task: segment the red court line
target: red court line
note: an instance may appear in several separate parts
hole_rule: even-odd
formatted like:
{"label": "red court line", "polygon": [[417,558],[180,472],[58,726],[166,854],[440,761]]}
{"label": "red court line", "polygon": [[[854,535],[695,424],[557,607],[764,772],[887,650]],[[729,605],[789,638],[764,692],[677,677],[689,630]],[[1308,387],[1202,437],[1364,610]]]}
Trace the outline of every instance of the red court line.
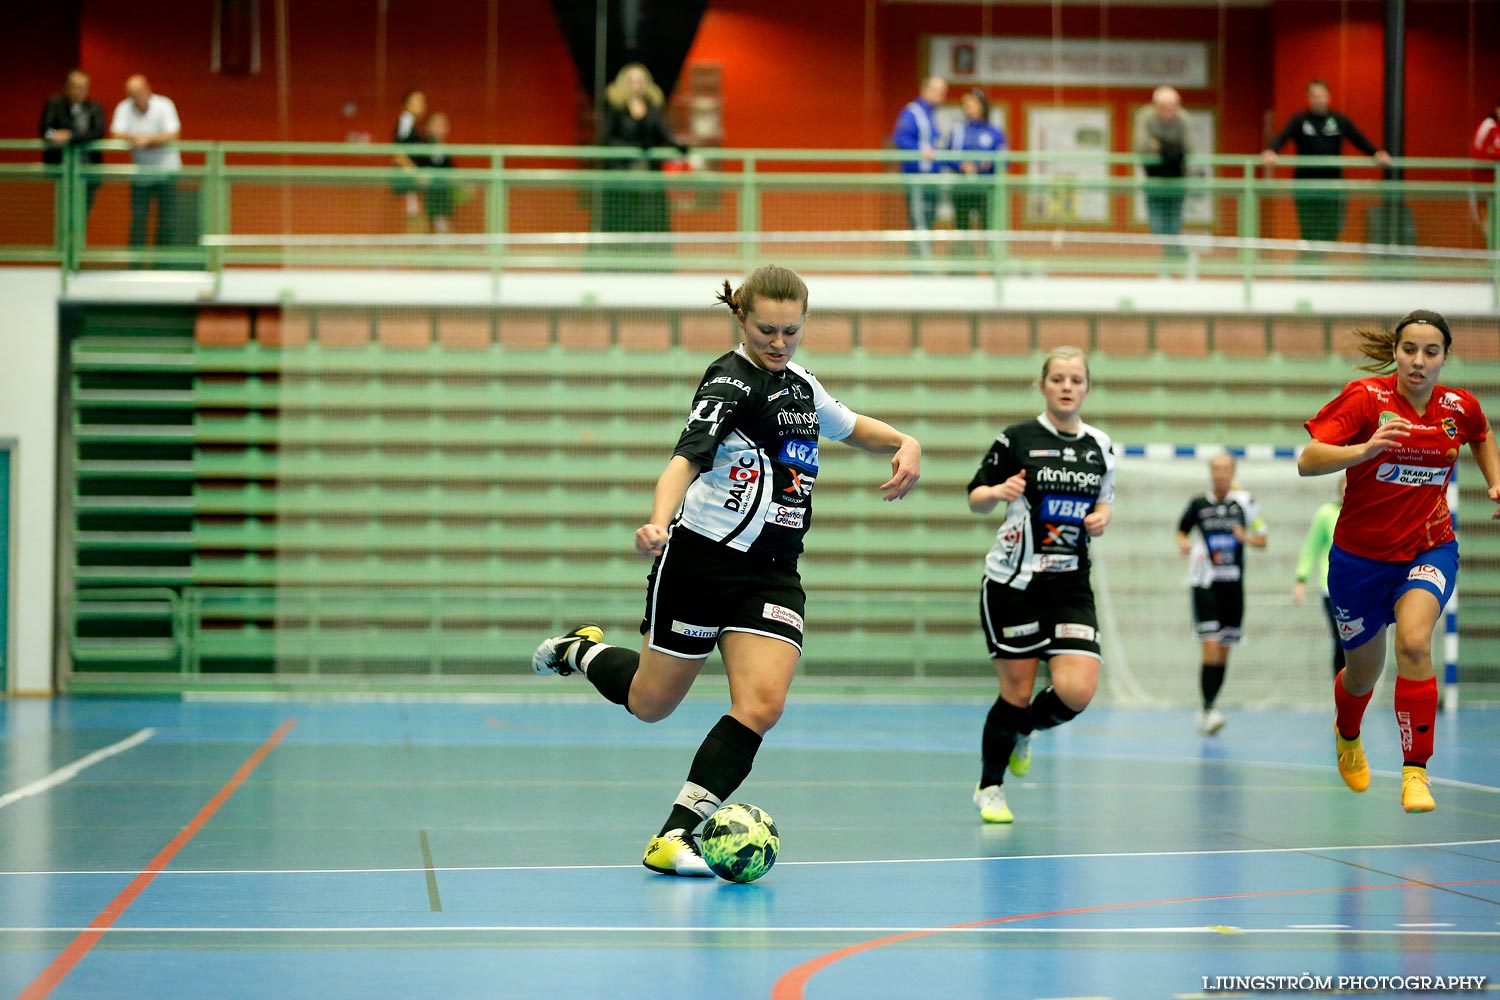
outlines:
{"label": "red court line", "polygon": [[224,785],[134,879],[90,923],[17,998],[17,1000],[42,1000],[67,976],[179,852],[203,827],[295,725],[296,719],[288,719],[250,756]]}
{"label": "red court line", "polygon": [[1473,880],[1441,883],[1409,882],[1390,885],[1376,885],[1269,891],[1127,902],[1011,916],[945,926],[928,930],[906,932],[845,947],[816,957],[793,968],[777,980],[771,991],[771,1000],[804,1000],[804,988],[813,975],[846,958],[892,944],[945,932],[991,925],[1141,907],[1195,902],[1337,892],[1352,892],[1391,889],[1430,888],[1450,886],[1500,884],[1500,880]]}

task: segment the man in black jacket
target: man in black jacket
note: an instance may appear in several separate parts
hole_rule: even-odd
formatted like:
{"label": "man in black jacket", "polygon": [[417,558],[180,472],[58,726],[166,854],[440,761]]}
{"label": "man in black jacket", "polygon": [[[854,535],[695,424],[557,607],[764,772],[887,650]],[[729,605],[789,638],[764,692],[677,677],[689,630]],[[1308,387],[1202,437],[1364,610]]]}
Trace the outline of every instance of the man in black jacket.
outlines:
{"label": "man in black jacket", "polygon": [[[1264,162],[1271,165],[1277,163],[1277,151],[1290,139],[1298,156],[1340,156],[1346,140],[1385,167],[1391,159],[1385,150],[1379,149],[1342,113],[1329,110],[1330,92],[1325,81],[1314,79],[1307,86],[1308,108],[1292,117],[1280,133],[1261,154]],[[1342,191],[1310,191],[1293,193],[1302,238],[1306,240],[1329,241],[1337,240],[1343,228],[1347,199]],[[1343,175],[1341,168],[1324,166],[1297,166],[1293,173],[1294,178],[1312,180],[1340,179]]]}
{"label": "man in black jacket", "polygon": [[[39,135],[47,144],[42,156],[46,164],[62,164],[64,145],[82,146],[103,139],[105,135],[105,120],[102,105],[89,97],[89,77],[83,71],[76,69],[69,73],[63,91],[49,97],[43,108],[39,125]],[[91,209],[99,182],[91,177],[86,184],[87,207]],[[96,164],[102,162],[102,154],[95,150],[84,153],[85,163]]]}

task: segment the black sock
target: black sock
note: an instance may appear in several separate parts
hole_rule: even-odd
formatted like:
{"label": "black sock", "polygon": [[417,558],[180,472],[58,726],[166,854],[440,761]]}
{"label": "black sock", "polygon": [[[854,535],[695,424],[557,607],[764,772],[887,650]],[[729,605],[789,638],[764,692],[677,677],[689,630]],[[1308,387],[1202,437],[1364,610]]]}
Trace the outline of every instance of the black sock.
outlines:
{"label": "black sock", "polygon": [[1018,737],[1030,731],[1027,708],[1013,705],[999,696],[987,714],[982,736],[982,766],[980,786],[1002,785],[1009,759]]}
{"label": "black sock", "polygon": [[631,685],[639,665],[640,657],[638,651],[585,640],[580,641],[571,653],[570,658],[602,695],[611,702],[628,707],[628,697]]}
{"label": "black sock", "polygon": [[1224,681],[1226,666],[1205,663],[1201,665],[1200,684],[1204,711],[1211,710]]}
{"label": "black sock", "polygon": [[1076,717],[1080,713],[1068,707],[1057,695],[1053,687],[1049,686],[1032,700],[1028,710],[1029,730],[1042,730],[1049,729],[1067,722]]}
{"label": "black sock", "polygon": [[741,785],[751,771],[754,757],[763,740],[761,736],[731,716],[725,715],[714,725],[698,749],[690,768],[687,780],[660,832],[680,828],[691,831]]}

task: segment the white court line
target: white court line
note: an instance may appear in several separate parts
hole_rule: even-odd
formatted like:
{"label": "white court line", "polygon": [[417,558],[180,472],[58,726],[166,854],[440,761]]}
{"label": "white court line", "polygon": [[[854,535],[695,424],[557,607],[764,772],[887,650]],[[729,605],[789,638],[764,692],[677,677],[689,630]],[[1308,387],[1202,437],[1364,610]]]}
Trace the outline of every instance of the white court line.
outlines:
{"label": "white court line", "polygon": [[[1287,927],[1249,928],[1217,926],[1139,927],[1083,927],[1079,928],[994,925],[967,927],[899,926],[816,926],[782,927],[757,925],[731,926],[576,926],[497,925],[329,927],[122,927],[117,925],[108,929],[109,934],[179,934],[183,935],[228,934],[415,934],[474,933],[603,934],[607,933],[640,934],[680,933],[685,934],[734,934],[743,933],[808,935],[818,933],[876,935],[921,934],[995,935],[1000,934],[1191,934],[1214,935],[1286,935],[1329,934],[1380,936],[1432,936],[1500,938],[1500,931],[1409,931],[1389,929],[1361,929],[1323,930]],[[79,933],[98,929],[82,927],[0,927],[0,934]]]}
{"label": "white court line", "polygon": [[0,809],[46,791],[71,779],[87,768],[126,751],[152,738],[157,731],[153,728],[146,728],[123,740],[89,754],[53,772],[45,777],[13,791],[0,796]]}
{"label": "white court line", "polygon": [[[1106,858],[1136,858],[1270,854],[1438,848],[1500,844],[1500,838],[1407,844],[1344,845],[1297,847],[1144,852],[1087,853],[993,857],[963,857],[908,859],[869,859],[777,862],[784,866],[880,865],[1009,862]],[[634,870],[642,867],[637,864],[615,864],[611,865],[495,866],[352,868],[231,870],[227,869],[166,869],[158,877],[177,875],[286,875],[369,874],[427,872],[585,871],[602,870]],[[0,877],[53,876],[137,875],[135,870],[75,870],[71,871],[0,871]]]}
{"label": "white court line", "polygon": [[[1332,772],[1331,765],[1299,761],[1207,760],[1195,757],[1162,755],[1110,754],[1107,759],[1148,763],[1177,763],[1235,769],[1260,769]],[[1500,794],[1500,787],[1437,776],[1429,776],[1429,782],[1434,785],[1440,785],[1495,794]],[[1060,759],[1087,759],[1105,756],[1102,754],[1077,753],[1062,753],[1055,755]],[[1371,776],[1402,778],[1401,772],[1371,768]],[[1178,787],[1189,788],[1197,786],[1184,785]]]}

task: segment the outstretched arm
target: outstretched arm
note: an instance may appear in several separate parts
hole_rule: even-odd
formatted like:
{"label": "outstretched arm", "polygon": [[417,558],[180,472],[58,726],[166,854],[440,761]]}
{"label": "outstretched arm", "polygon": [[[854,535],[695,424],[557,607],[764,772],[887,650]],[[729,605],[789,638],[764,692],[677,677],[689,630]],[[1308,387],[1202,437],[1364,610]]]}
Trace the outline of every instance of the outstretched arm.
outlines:
{"label": "outstretched arm", "polygon": [[639,554],[651,556],[659,555],[664,550],[668,535],[667,526],[680,508],[688,488],[698,475],[700,470],[690,461],[681,455],[674,455],[659,478],[655,489],[650,519],[635,532],[635,544]]}
{"label": "outstretched arm", "polygon": [[877,419],[863,415],[857,415],[854,428],[844,440],[849,445],[874,454],[891,455],[892,477],[879,487],[886,501],[898,500],[906,496],[915,486],[920,476],[921,466],[921,447],[916,439]]}

